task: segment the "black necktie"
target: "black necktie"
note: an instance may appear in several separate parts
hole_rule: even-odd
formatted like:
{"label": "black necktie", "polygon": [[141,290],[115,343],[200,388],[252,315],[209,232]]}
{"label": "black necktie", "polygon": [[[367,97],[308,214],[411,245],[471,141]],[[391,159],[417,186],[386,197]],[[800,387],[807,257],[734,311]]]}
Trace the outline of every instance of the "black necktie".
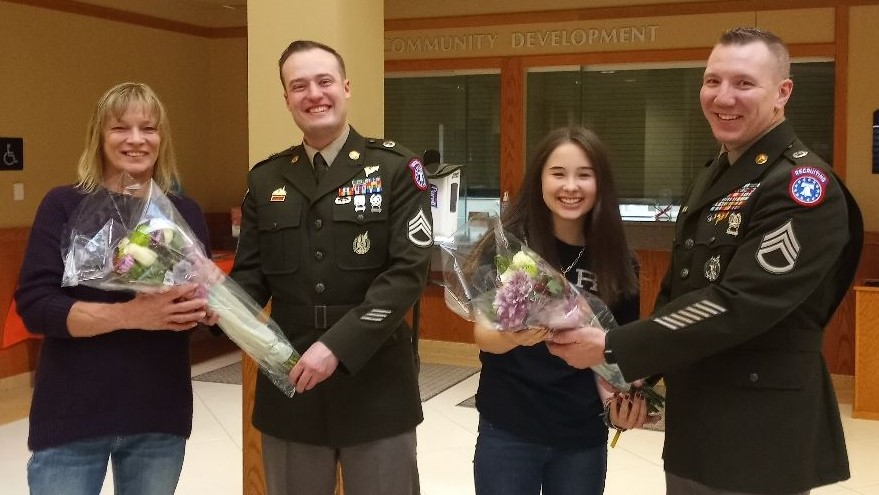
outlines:
{"label": "black necktie", "polygon": [[714,184],[725,171],[729,169],[730,164],[727,152],[722,152],[717,159],[715,163],[711,172],[711,177],[709,183],[709,187]]}
{"label": "black necktie", "polygon": [[315,153],[313,160],[313,165],[315,178],[317,183],[319,183],[326,173],[328,169],[328,165],[325,159],[320,153]]}

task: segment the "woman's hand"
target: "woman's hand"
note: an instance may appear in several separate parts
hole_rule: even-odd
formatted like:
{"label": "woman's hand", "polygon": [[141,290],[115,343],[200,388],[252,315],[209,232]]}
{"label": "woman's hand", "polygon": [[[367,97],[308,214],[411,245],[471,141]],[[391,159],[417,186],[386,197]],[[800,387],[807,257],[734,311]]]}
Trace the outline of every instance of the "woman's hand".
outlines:
{"label": "woman's hand", "polygon": [[110,303],[82,301],[75,302],[68,313],[67,324],[70,335],[74,337],[88,337],[107,333],[122,329],[157,330],[171,330],[178,331],[193,329],[199,321],[215,319],[214,315],[208,317],[207,300],[198,296],[198,284],[187,284],[165,288],[160,291],[148,293],[137,293],[134,298],[123,303]]}
{"label": "woman's hand", "polygon": [[539,327],[533,327],[517,331],[504,331],[500,332],[504,337],[517,346],[532,346],[545,341],[550,333],[550,329]]}
{"label": "woman's hand", "polygon": [[207,300],[199,296],[198,284],[188,284],[171,287],[159,293],[137,293],[134,299],[128,302],[130,312],[127,321],[123,322],[125,328],[131,328],[149,330],[187,330],[195,327],[198,323],[208,319]]}
{"label": "woman's hand", "polygon": [[646,400],[641,392],[635,392],[634,395],[628,394],[618,394],[610,398],[606,404],[609,415],[610,423],[619,429],[624,430],[642,427],[645,424],[657,423],[662,416],[656,415],[649,415]]}

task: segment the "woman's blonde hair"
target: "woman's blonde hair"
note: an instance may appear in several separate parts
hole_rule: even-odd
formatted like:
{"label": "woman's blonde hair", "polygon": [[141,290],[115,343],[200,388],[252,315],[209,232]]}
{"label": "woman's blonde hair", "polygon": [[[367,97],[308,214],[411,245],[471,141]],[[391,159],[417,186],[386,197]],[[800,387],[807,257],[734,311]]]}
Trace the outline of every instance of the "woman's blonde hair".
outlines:
{"label": "woman's blonde hair", "polygon": [[131,106],[141,105],[145,113],[155,119],[160,140],[157,159],[153,169],[152,177],[164,192],[169,192],[173,184],[179,180],[175,157],[171,139],[170,124],[163,106],[154,91],[147,84],[127,82],[116,85],[108,90],[99,100],[94,110],[87,130],[85,147],[78,162],[78,186],[87,192],[92,192],[104,186],[104,171],[105,159],[103,151],[103,143],[104,129],[109,117],[120,119]]}

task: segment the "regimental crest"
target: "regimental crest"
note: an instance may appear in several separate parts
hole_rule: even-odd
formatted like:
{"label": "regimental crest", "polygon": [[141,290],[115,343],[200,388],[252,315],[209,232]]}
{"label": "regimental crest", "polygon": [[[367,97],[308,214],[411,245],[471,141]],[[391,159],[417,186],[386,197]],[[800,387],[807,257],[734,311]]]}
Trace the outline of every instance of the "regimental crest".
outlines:
{"label": "regimental crest", "polygon": [[275,189],[271,194],[270,199],[271,202],[281,202],[285,201],[287,193],[285,186]]}
{"label": "regimental crest", "polygon": [[815,167],[807,166],[802,166],[791,171],[791,178],[789,186],[789,193],[791,198],[797,203],[803,206],[811,207],[816,206],[822,203],[826,195],[826,191],[829,184],[829,178],[826,173]]}
{"label": "regimental crest", "polygon": [[418,158],[414,158],[409,161],[407,167],[409,168],[413,181],[418,188],[418,189],[423,191],[427,189],[428,183],[426,175],[423,168],[422,162]]}
{"label": "regimental crest", "polygon": [[408,237],[410,241],[413,244],[419,247],[430,247],[433,243],[432,225],[421,207],[417,214],[408,221]]}
{"label": "regimental crest", "polygon": [[758,249],[756,255],[757,262],[765,271],[775,274],[782,274],[790,272],[794,268],[800,249],[800,245],[794,231],[792,220],[788,220],[784,225],[773,231],[768,233],[764,236]]}

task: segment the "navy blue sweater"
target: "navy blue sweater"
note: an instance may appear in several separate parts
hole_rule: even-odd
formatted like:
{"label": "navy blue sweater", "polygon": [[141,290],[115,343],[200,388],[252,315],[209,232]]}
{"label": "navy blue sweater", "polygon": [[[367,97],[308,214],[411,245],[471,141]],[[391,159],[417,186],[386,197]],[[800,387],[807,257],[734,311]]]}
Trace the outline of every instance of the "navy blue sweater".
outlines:
{"label": "navy blue sweater", "polygon": [[[476,399],[476,404],[482,418],[496,426],[534,444],[562,448],[585,448],[601,446],[607,442],[607,428],[600,416],[604,408],[597,390],[594,375],[591,369],[582,370],[571,367],[559,358],[549,353],[545,342],[532,346],[520,346],[502,354],[479,352],[482,366]],[[590,267],[590,256],[588,250],[565,276],[581,290],[596,293],[597,281]],[[619,325],[638,319],[640,298],[636,295],[623,298],[610,309]],[[567,245],[557,240],[560,260],[574,260],[580,251],[579,247]]]}
{"label": "navy blue sweater", "polygon": [[[122,302],[133,298],[131,293],[105,291],[83,286],[61,287],[63,270],[62,241],[69,233],[68,219],[85,195],[72,186],[62,186],[48,192],[37,211],[28,243],[15,297],[19,313],[29,331],[45,336],[40,353],[30,414],[29,449],[39,450],[97,436],[163,433],[189,437],[192,423],[192,392],[190,376],[189,345],[190,332],[122,330],[87,338],[75,338],[70,335],[66,323],[68,314],[75,301]],[[184,197],[168,195],[176,208],[208,251],[207,227],[201,209],[193,200]]]}

